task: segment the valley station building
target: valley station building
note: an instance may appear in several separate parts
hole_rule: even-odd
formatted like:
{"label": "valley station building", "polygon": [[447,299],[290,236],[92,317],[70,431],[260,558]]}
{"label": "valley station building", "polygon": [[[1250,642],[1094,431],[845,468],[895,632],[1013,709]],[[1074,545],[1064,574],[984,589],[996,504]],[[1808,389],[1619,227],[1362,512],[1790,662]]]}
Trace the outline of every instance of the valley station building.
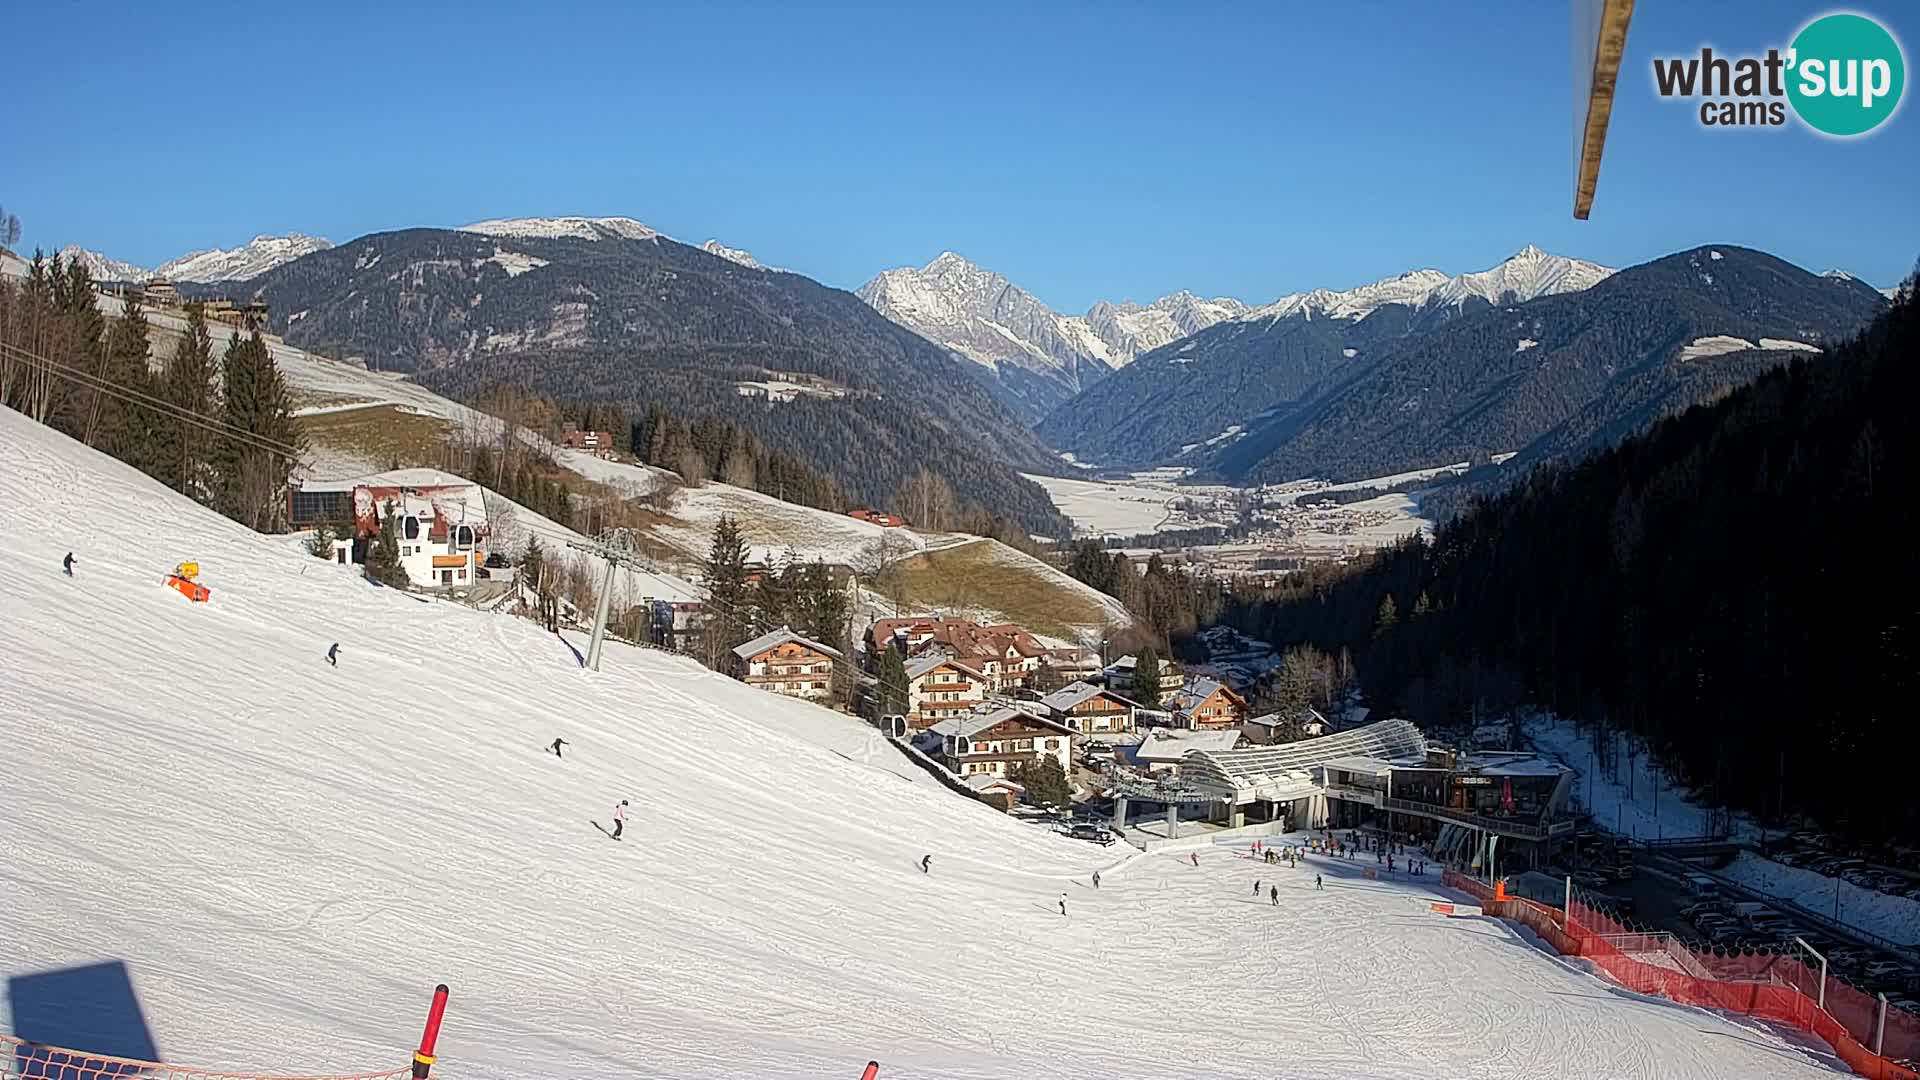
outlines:
{"label": "valley station building", "polygon": [[1465,753],[1429,741],[1407,720],[1387,720],[1342,732],[1285,744],[1237,749],[1192,749],[1183,754],[1171,775],[1116,783],[1114,822],[1125,823],[1132,806],[1144,802],[1169,812],[1184,812],[1232,827],[1284,820],[1294,828],[1372,829],[1422,838],[1442,857],[1462,862],[1497,839],[1502,865],[1544,863],[1558,839],[1571,837],[1576,826],[1569,806],[1576,774],[1568,767],[1529,753],[1490,751]]}

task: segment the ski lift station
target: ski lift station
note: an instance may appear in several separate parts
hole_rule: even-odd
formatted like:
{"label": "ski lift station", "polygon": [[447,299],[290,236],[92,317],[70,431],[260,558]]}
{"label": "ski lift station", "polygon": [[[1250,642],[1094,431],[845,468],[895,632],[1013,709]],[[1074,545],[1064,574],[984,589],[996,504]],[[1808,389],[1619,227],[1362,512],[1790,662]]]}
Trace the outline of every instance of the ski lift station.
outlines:
{"label": "ski lift station", "polygon": [[1195,748],[1185,754],[1171,775],[1126,777],[1114,784],[1114,823],[1124,825],[1135,803],[1165,808],[1171,836],[1184,806],[1217,825],[1232,829],[1281,821],[1294,828],[1378,829],[1426,838],[1444,848],[1458,845],[1467,856],[1497,837],[1504,858],[1543,861],[1552,842],[1575,831],[1569,804],[1575,773],[1566,766],[1526,753],[1463,753],[1428,740],[1407,720],[1388,720],[1324,736],[1281,745],[1234,749]]}

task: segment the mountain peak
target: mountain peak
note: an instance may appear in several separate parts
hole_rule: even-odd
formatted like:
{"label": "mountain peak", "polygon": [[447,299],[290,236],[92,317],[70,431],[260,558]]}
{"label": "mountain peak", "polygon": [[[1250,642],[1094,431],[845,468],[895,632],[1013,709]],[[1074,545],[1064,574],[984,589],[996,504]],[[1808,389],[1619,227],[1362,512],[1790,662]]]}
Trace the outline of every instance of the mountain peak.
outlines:
{"label": "mountain peak", "polygon": [[283,236],[257,235],[245,245],[230,249],[210,249],[193,252],[162,264],[153,272],[157,276],[179,281],[200,282],[246,280],[311,253],[332,248],[331,243],[324,238],[295,232]]}
{"label": "mountain peak", "polygon": [[709,239],[700,246],[703,251],[750,269],[766,269],[747,250],[729,247],[721,243],[716,239]]}
{"label": "mountain peak", "polygon": [[556,217],[531,217],[487,220],[460,227],[459,231],[478,233],[489,236],[546,239],[570,238],[595,241],[605,239],[655,240],[663,234],[632,218],[622,216],[604,217],[560,216]]}

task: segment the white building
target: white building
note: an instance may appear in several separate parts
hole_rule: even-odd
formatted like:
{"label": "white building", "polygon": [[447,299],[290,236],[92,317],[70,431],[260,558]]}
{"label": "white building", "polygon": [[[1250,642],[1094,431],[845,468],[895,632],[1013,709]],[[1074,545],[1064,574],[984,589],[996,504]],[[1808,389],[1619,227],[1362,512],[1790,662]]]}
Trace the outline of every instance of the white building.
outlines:
{"label": "white building", "polygon": [[461,589],[479,578],[491,532],[483,488],[459,476],[430,468],[399,469],[345,480],[307,480],[290,497],[291,519],[302,525],[323,506],[346,510],[351,516],[360,551],[377,536],[388,513],[395,517],[400,564],[413,585],[422,588]]}
{"label": "white building", "polygon": [[1006,777],[1017,766],[1031,765],[1047,755],[1056,759],[1065,775],[1071,775],[1072,731],[1066,726],[1019,708],[1000,708],[947,719],[928,730],[939,739],[939,750],[949,769],[963,777],[979,775]]}
{"label": "white building", "polygon": [[984,673],[957,660],[938,653],[915,657],[905,663],[908,682],[908,722],[911,729],[925,729],[949,718],[970,712],[983,703],[989,682]]}

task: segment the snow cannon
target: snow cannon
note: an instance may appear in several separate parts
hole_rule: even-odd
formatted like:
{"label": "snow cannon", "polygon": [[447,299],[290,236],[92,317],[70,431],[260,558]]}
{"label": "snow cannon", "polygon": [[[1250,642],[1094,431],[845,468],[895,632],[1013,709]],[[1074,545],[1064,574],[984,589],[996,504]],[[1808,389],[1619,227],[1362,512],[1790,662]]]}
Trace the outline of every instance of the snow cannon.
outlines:
{"label": "snow cannon", "polygon": [[206,602],[210,597],[210,588],[197,582],[199,567],[197,562],[181,562],[165,579],[165,584],[174,589],[193,602]]}

